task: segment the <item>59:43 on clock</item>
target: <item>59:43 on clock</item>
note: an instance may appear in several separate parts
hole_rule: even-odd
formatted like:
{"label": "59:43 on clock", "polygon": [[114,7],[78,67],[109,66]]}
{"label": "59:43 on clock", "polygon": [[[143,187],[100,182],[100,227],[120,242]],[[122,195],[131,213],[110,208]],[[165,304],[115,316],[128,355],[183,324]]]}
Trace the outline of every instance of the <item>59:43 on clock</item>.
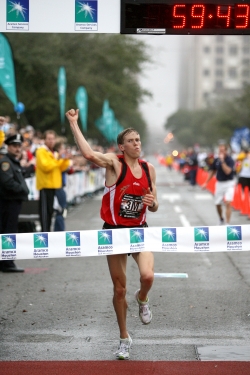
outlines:
{"label": "59:43 on clock", "polygon": [[194,1],[188,0],[184,1],[164,0],[121,0],[121,33],[132,34],[208,34],[250,34],[250,0],[246,1],[238,1],[226,0],[218,1],[214,0]]}

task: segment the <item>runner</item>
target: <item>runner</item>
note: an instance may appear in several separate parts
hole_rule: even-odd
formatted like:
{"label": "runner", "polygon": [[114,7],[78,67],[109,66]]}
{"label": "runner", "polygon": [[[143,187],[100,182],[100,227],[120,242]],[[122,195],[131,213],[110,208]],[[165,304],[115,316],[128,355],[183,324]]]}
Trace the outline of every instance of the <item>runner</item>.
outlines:
{"label": "runner", "polygon": [[[218,156],[210,167],[210,171],[206,180],[202,186],[203,189],[205,189],[208,183],[215,174],[216,176],[216,185],[215,189],[214,200],[219,218],[219,225],[229,224],[231,216],[232,208],[231,203],[233,200],[235,186],[234,169],[234,161],[231,156],[228,155],[227,149],[227,145],[223,143],[224,144],[219,144],[219,151]],[[226,208],[225,215],[226,223],[224,219],[222,205],[224,201]]]}
{"label": "runner", "polygon": [[[131,128],[126,129],[118,135],[117,140],[118,145],[121,155],[117,155],[110,153],[104,154],[93,151],[81,132],[77,123],[79,110],[70,109],[66,114],[78,146],[84,157],[97,165],[106,169],[106,180],[101,209],[101,217],[104,221],[103,229],[110,229],[132,227],[147,227],[146,218],[146,211],[147,207],[151,212],[157,211],[158,205],[156,187],[156,176],[154,166],[139,159],[141,151],[141,144],[140,137],[137,131]],[[132,340],[127,330],[126,321],[127,306],[126,295],[126,276],[127,254],[121,254],[107,256],[108,265],[111,277],[114,287],[113,303],[120,332],[120,340],[119,347],[116,353],[116,359],[129,359],[130,348],[132,344]],[[132,255],[138,266],[140,277],[140,288],[135,293],[135,298],[139,306],[139,316],[143,324],[150,324],[152,317],[152,313],[150,309],[149,302],[148,293],[152,286],[154,277],[154,258],[152,252],[132,253]]]}

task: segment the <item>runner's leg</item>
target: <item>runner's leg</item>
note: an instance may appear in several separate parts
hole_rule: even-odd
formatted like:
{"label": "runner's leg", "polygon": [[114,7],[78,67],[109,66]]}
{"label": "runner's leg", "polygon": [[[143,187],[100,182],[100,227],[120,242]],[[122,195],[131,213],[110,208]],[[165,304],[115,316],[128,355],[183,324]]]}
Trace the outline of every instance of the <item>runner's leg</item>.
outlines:
{"label": "runner's leg", "polygon": [[154,258],[153,253],[149,252],[142,252],[140,253],[136,253],[132,254],[132,255],[138,266],[140,274],[140,281],[141,285],[139,294],[138,295],[139,300],[143,302],[147,300],[148,293],[152,286],[154,278]]}
{"label": "runner's leg", "polygon": [[120,254],[118,255],[111,255],[107,256],[107,259],[110,273],[114,288],[113,304],[117,317],[118,324],[120,332],[120,338],[129,338],[126,325],[127,303],[126,298],[126,272],[127,258],[127,254]]}
{"label": "runner's leg", "polygon": [[226,216],[225,214],[226,218],[226,223],[229,224],[230,222],[230,221],[232,210],[231,202],[227,201],[225,202],[226,208]]}
{"label": "runner's leg", "polygon": [[217,205],[216,204],[216,208],[220,219],[221,221],[223,219],[223,215],[222,206],[221,204]]}

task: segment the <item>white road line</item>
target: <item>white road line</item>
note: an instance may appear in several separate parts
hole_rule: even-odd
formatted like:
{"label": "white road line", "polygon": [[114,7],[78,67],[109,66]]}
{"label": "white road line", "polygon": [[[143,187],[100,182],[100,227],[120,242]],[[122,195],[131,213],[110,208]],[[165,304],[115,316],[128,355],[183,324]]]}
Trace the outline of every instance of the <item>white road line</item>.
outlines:
{"label": "white road line", "polygon": [[164,200],[168,200],[169,202],[173,203],[177,200],[180,200],[181,198],[180,194],[173,193],[171,194],[163,194],[161,198]]}
{"label": "white road line", "polygon": [[181,206],[174,206],[174,211],[177,213],[181,213],[182,211],[180,207]]}
{"label": "white road line", "polygon": [[212,195],[204,194],[195,194],[194,197],[196,200],[211,200],[213,199]]}
{"label": "white road line", "polygon": [[181,214],[182,215],[179,215],[180,220],[183,226],[185,227],[189,227],[191,226],[185,215]]}
{"label": "white road line", "polygon": [[209,267],[213,266],[212,265],[212,262],[210,260],[207,256],[206,254],[202,253],[201,256],[202,254],[202,258],[205,264]]}
{"label": "white road line", "polygon": [[155,278],[188,278],[188,274],[186,273],[154,273]]}

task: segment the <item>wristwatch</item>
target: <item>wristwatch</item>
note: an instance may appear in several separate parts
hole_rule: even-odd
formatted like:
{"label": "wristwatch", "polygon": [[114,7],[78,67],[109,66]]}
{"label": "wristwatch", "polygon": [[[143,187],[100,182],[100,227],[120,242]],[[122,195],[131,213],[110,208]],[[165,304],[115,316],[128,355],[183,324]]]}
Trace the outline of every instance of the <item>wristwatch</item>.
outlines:
{"label": "wristwatch", "polygon": [[154,208],[155,207],[155,203],[154,200],[152,206],[149,207]]}

